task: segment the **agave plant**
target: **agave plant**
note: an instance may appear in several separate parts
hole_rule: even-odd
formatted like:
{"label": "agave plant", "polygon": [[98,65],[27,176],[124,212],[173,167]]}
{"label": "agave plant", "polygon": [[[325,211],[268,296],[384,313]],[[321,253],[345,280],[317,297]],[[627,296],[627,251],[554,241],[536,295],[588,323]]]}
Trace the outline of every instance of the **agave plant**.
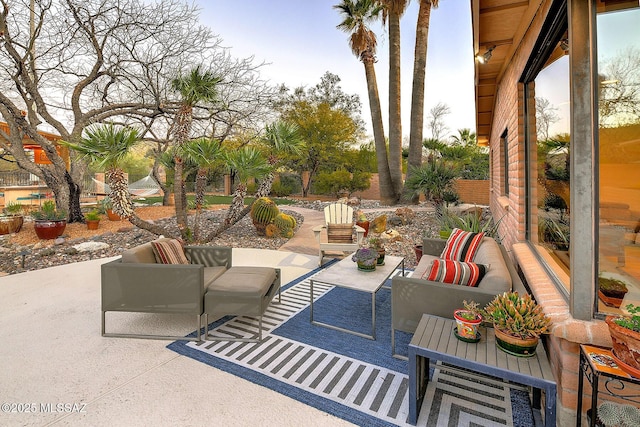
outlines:
{"label": "agave plant", "polygon": [[501,295],[497,295],[485,308],[483,312],[485,319],[493,322],[494,327],[510,335],[524,339],[538,337],[542,334],[547,332],[551,321],[544,313],[541,306],[536,303],[528,293],[521,297],[517,292],[506,292]]}

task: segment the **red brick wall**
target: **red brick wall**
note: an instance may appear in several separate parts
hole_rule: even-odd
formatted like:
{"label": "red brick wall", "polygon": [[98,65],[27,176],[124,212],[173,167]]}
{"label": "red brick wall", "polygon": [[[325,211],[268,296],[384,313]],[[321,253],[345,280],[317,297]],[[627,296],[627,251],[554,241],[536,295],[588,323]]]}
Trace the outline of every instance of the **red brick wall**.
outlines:
{"label": "red brick wall", "polygon": [[456,180],[454,185],[457,193],[458,193],[460,202],[465,203],[481,205],[489,205],[490,201],[489,192],[489,188],[490,180]]}

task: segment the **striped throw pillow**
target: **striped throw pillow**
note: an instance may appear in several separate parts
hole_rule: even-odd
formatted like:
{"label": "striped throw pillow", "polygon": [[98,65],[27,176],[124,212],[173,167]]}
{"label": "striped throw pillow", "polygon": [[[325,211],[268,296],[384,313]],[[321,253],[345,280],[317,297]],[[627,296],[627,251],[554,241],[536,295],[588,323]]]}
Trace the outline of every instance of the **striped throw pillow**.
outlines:
{"label": "striped throw pillow", "polygon": [[440,257],[444,259],[465,262],[469,262],[473,261],[476,253],[481,243],[485,233],[477,233],[464,231],[455,227],[445,245],[445,247]]}
{"label": "striped throw pillow", "polygon": [[439,282],[476,287],[485,275],[488,267],[482,264],[478,264],[469,262],[463,262],[440,259],[435,259],[430,266],[421,277],[422,279]]}
{"label": "striped throw pillow", "polygon": [[189,262],[185,255],[182,245],[177,239],[159,239],[151,242],[153,250],[157,263],[162,264],[189,264]]}

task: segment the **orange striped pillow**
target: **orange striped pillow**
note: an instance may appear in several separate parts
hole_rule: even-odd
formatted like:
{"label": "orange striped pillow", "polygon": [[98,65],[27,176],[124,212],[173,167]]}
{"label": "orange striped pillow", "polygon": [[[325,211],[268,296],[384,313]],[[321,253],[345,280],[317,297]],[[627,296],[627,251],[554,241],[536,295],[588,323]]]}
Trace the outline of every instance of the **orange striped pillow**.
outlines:
{"label": "orange striped pillow", "polygon": [[488,268],[482,264],[469,263],[442,259],[436,259],[432,261],[431,267],[427,269],[421,278],[431,281],[476,287],[485,275]]}
{"label": "orange striped pillow", "polygon": [[447,241],[445,247],[440,257],[444,259],[465,262],[472,262],[484,236],[484,233],[477,233],[464,231],[455,227]]}
{"label": "orange striped pillow", "polygon": [[184,250],[181,243],[176,239],[159,239],[151,242],[153,250],[157,263],[162,264],[190,264],[184,253]]}

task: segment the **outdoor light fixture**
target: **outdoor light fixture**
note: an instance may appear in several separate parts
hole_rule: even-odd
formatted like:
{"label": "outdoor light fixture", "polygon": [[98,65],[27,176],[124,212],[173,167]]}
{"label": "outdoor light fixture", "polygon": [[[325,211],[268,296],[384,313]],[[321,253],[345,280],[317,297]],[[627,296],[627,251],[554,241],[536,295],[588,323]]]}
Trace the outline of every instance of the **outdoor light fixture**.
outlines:
{"label": "outdoor light fixture", "polygon": [[487,50],[484,54],[480,54],[476,55],[476,59],[479,63],[484,64],[488,62],[491,59],[493,50],[497,47],[495,45],[491,47],[487,49]]}
{"label": "outdoor light fixture", "polygon": [[560,46],[566,55],[567,54],[569,53],[569,44],[568,39],[565,38],[560,41]]}

